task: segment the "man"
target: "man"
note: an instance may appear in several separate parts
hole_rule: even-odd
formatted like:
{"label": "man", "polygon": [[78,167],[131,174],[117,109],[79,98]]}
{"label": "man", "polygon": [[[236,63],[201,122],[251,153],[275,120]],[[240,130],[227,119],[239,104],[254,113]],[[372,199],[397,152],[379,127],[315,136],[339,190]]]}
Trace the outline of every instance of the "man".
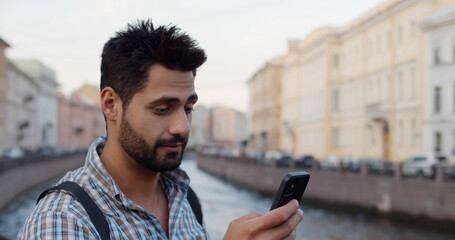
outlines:
{"label": "man", "polygon": [[[195,70],[206,61],[205,52],[197,46],[196,42],[176,27],[162,26],[155,28],[150,20],[138,22],[119,32],[105,44],[102,55],[101,72],[101,106],[106,119],[107,135],[96,140],[89,149],[84,167],[67,174],[60,182],[71,181],[81,185],[100,209],[108,222],[111,239],[209,239],[205,226],[198,223],[186,196],[188,189],[189,179],[185,172],[179,168],[190,131],[191,117],[194,105],[198,99],[194,86]],[[65,191],[52,191],[41,200],[27,220],[19,235],[19,239],[100,239],[98,232],[79,201]],[[295,200],[288,204],[264,215],[253,213],[235,220],[229,225],[225,239],[295,239],[295,229],[304,216]]]}

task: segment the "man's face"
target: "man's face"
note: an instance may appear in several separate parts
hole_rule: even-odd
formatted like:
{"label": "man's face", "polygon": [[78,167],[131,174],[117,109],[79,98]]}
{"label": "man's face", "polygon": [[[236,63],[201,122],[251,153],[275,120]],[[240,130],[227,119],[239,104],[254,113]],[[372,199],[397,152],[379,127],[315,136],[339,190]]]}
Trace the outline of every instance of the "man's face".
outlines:
{"label": "man's face", "polygon": [[146,87],[134,95],[122,116],[118,140],[120,145],[127,154],[141,166],[152,171],[161,172],[175,169],[180,165],[185,147],[189,136],[192,118],[191,118],[193,107],[197,100],[197,96],[194,89],[194,77],[191,71],[184,72],[166,69],[163,65],[155,64],[150,67]]}

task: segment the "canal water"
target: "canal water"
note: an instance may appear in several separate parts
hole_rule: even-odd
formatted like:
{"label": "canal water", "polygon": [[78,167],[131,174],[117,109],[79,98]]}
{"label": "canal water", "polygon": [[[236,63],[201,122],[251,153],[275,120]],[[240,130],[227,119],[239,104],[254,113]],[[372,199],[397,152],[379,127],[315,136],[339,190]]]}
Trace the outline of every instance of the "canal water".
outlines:
{"label": "canal water", "polygon": [[[420,228],[401,224],[397,225],[383,219],[372,218],[363,214],[344,213],[339,211],[334,212],[305,205],[304,200],[301,207],[304,212],[304,219],[297,229],[297,239],[308,240],[395,240],[444,240],[455,239],[455,234]],[[182,168],[187,172],[191,179],[191,185],[200,198],[202,205],[205,222],[212,240],[222,239],[230,221],[252,212],[267,213],[272,203],[272,199],[249,190],[240,188],[226,181],[209,174],[197,168],[196,163],[193,159],[185,159],[182,164]],[[37,197],[40,192],[55,183],[56,180],[46,183],[24,194],[0,214],[0,234],[13,240],[28,215],[32,211]]]}

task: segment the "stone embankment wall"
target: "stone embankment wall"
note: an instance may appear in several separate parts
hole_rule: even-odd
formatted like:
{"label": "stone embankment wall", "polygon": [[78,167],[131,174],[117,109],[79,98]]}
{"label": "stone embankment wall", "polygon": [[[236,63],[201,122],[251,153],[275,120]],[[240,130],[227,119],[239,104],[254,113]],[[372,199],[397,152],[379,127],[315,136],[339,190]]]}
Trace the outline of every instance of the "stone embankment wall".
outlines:
{"label": "stone embankment wall", "polygon": [[0,210],[4,209],[12,201],[24,192],[40,184],[62,175],[69,170],[75,169],[83,165],[86,153],[78,153],[55,158],[51,160],[32,162],[15,167],[0,173]]}
{"label": "stone embankment wall", "polygon": [[360,173],[344,172],[342,170],[332,171],[313,169],[308,170],[291,168],[281,168],[257,165],[250,161],[242,159],[220,158],[211,156],[197,155],[197,161],[198,167],[213,174],[261,192],[272,195],[276,192],[283,176],[289,172],[305,170],[311,175],[310,181],[303,198],[328,202],[353,205],[369,209],[373,209],[383,213],[403,213],[407,215],[418,217],[425,217],[433,220],[450,221],[455,221],[455,181],[444,181],[442,174],[437,174],[436,179],[404,179],[397,170],[395,175],[388,176],[382,175],[370,175],[364,166]]}

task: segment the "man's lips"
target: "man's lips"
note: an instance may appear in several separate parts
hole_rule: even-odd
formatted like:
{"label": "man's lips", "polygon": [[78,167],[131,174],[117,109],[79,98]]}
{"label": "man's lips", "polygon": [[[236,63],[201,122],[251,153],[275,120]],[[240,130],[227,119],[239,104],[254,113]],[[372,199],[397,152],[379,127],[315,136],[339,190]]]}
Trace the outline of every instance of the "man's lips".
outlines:
{"label": "man's lips", "polygon": [[182,148],[183,144],[184,143],[174,143],[170,144],[163,144],[159,147],[161,148],[168,151],[173,152],[179,151]]}

